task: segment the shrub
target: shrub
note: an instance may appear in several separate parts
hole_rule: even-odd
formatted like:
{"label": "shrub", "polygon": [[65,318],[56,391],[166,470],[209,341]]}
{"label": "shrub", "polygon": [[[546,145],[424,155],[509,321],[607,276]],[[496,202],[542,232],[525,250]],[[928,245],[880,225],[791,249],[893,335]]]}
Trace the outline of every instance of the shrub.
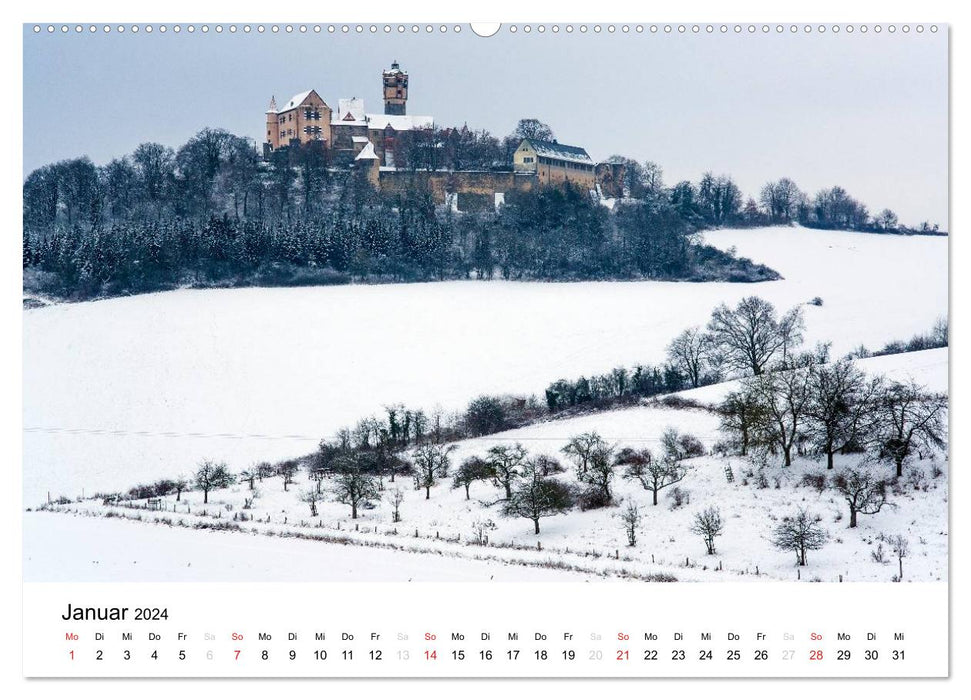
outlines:
{"label": "shrub", "polygon": [[602,489],[593,486],[589,486],[579,490],[575,495],[575,500],[581,511],[600,509],[612,504]]}
{"label": "shrub", "polygon": [[687,458],[699,457],[705,455],[705,450],[703,445],[699,439],[689,433],[685,433],[680,436],[679,442],[682,454]]}
{"label": "shrub", "polygon": [[812,488],[821,494],[826,489],[827,483],[827,476],[823,473],[804,473],[800,483],[801,486]]}
{"label": "shrub", "polygon": [[506,412],[502,402],[498,397],[483,395],[470,402],[465,413],[465,425],[468,432],[473,436],[485,435],[499,432],[506,428]]}
{"label": "shrub", "polygon": [[670,509],[673,510],[680,508],[684,505],[690,503],[690,491],[677,486],[675,486],[668,492],[668,497],[671,501]]}

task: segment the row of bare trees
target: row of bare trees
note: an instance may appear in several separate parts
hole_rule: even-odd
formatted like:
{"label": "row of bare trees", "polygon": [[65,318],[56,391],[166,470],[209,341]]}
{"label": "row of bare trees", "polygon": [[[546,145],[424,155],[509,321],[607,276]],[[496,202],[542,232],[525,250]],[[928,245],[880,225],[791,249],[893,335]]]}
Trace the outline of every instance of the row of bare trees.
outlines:
{"label": "row of bare trees", "polygon": [[720,406],[722,430],[729,435],[731,445],[743,456],[759,450],[781,456],[783,466],[790,467],[794,453],[825,455],[828,470],[834,468],[834,455],[865,452],[891,464],[897,477],[903,476],[904,465],[916,454],[946,447],[947,397],[928,391],[914,381],[894,381],[881,376],[869,377],[847,357],[834,362],[822,363],[810,358],[801,366],[783,368],[743,380],[739,389],[729,393]]}

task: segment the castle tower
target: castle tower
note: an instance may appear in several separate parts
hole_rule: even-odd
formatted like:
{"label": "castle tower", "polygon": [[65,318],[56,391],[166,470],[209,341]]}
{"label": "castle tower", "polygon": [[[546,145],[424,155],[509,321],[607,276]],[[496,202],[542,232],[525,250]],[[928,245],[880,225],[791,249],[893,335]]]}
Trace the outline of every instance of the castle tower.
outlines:
{"label": "castle tower", "polygon": [[276,150],[279,146],[279,117],[277,105],[275,101],[275,96],[272,96],[269,107],[266,113],[266,125],[267,131],[266,138],[266,142],[269,146],[270,150]]}
{"label": "castle tower", "polygon": [[383,71],[384,115],[405,115],[408,86],[408,74],[400,69],[399,63],[393,61],[390,69]]}

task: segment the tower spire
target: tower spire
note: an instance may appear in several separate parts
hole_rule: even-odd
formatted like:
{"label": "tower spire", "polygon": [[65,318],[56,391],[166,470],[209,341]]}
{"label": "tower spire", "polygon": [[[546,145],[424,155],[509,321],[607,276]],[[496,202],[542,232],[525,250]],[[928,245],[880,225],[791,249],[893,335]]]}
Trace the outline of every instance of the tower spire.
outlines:
{"label": "tower spire", "polygon": [[382,75],[384,103],[384,113],[388,115],[405,115],[408,89],[408,73],[400,69],[400,64],[396,60],[391,63],[391,68],[384,71]]}
{"label": "tower spire", "polygon": [[278,110],[277,105],[275,99],[275,95],[271,96],[271,100],[269,106],[268,111],[275,112]]}

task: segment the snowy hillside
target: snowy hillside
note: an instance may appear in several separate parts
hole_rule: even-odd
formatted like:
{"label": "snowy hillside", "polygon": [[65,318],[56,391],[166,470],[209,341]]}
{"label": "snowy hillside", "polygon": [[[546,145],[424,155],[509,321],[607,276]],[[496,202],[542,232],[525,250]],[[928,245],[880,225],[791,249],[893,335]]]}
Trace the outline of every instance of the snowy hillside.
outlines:
{"label": "snowy hillside", "polygon": [[563,284],[496,282],[457,282],[403,285],[182,291],[24,310],[24,503],[40,504],[46,497],[125,488],[138,481],[189,473],[203,456],[226,461],[235,471],[263,459],[272,460],[312,451],[320,438],[390,403],[455,410],[479,393],[540,392],[551,379],[603,371],[615,365],[659,361],[669,340],[688,325],[704,323],[714,306],[756,293],[783,309],[819,296],[824,306],[806,306],[807,341],[830,340],[837,355],[863,343],[871,347],[927,330],[947,309],[947,239],[774,228],[708,232],[705,237],[720,248],[732,247],[781,272],[783,281],[756,284],[625,282]]}
{"label": "snowy hillside", "polygon": [[[152,528],[122,521],[124,517],[165,524],[163,543],[183,539],[178,527],[225,527],[287,539],[285,547],[295,547],[290,538],[316,539],[314,576],[340,581],[347,569],[371,580],[400,580],[414,576],[416,564],[390,565],[404,550],[421,561],[433,555],[446,560],[428,574],[452,580],[456,559],[470,560],[469,578],[485,571],[485,561],[499,567],[503,577],[532,580],[538,570],[558,569],[575,576],[671,577],[680,580],[794,579],[797,575],[817,581],[888,581],[898,572],[889,551],[888,539],[899,534],[912,543],[905,569],[905,580],[945,580],[947,575],[947,464],[942,455],[927,455],[915,465],[925,477],[920,489],[906,480],[895,491],[888,506],[875,515],[860,516],[859,528],[848,529],[846,505],[832,490],[820,491],[803,483],[803,476],[824,472],[817,461],[798,458],[791,467],[768,466],[761,484],[754,465],[743,458],[707,456],[691,459],[687,477],[678,486],[686,502],[677,508],[671,490],[664,491],[657,507],[638,482],[615,478],[613,489],[617,506],[544,518],[540,535],[534,535],[530,520],[504,518],[500,512],[501,489],[488,482],[473,483],[470,498],[444,480],[431,488],[429,499],[402,476],[395,485],[405,490],[401,522],[393,523],[389,482],[383,498],[352,521],[348,506],[335,502],[325,489],[314,517],[299,496],[313,486],[304,473],[288,488],[276,477],[256,482],[254,492],[244,483],[213,492],[207,505],[198,491],[164,498],[161,512],[144,510],[145,501],[118,507],[91,500],[56,507],[66,513],[119,516],[107,525],[92,526],[81,520],[82,533],[105,526],[144,546],[132,549],[153,564],[127,565],[105,551],[112,564],[92,565],[90,554],[76,564],[77,575],[96,576],[139,577],[174,556],[164,543],[160,553],[153,553]],[[563,457],[561,450],[571,436],[594,430],[616,445],[657,450],[663,430],[670,426],[697,436],[708,450],[719,437],[717,416],[704,409],[673,409],[649,402],[642,406],[558,420],[457,443],[453,465],[472,455],[483,456],[492,445],[521,443],[532,453]],[[776,523],[800,506],[819,516],[832,540],[801,569],[794,566],[791,552],[779,551],[769,542]],[[858,361],[863,370],[903,379],[915,378],[934,390],[947,386],[947,350],[943,349]],[[249,557],[273,545],[240,533],[218,533],[210,553],[228,561],[209,574],[228,577],[232,568],[259,579],[272,573],[252,568],[263,559]],[[726,523],[716,556],[706,555],[700,536],[690,533],[695,512],[711,506],[719,508]],[[644,514],[635,547],[629,546],[620,516],[627,503],[635,503]],[[66,515],[39,513],[27,520],[28,542],[45,537],[47,519],[54,519],[56,533]],[[174,557],[180,567],[203,556],[211,532],[198,532],[188,549]],[[388,568],[360,564],[360,549],[379,551],[390,559]],[[684,393],[698,399],[718,400],[733,382]],[[38,562],[25,560],[25,568],[40,577],[52,565],[45,552]],[[477,523],[488,522],[489,548],[474,544]],[[302,577],[283,561],[269,560],[280,577]],[[837,467],[855,464],[858,456],[838,457]]]}

